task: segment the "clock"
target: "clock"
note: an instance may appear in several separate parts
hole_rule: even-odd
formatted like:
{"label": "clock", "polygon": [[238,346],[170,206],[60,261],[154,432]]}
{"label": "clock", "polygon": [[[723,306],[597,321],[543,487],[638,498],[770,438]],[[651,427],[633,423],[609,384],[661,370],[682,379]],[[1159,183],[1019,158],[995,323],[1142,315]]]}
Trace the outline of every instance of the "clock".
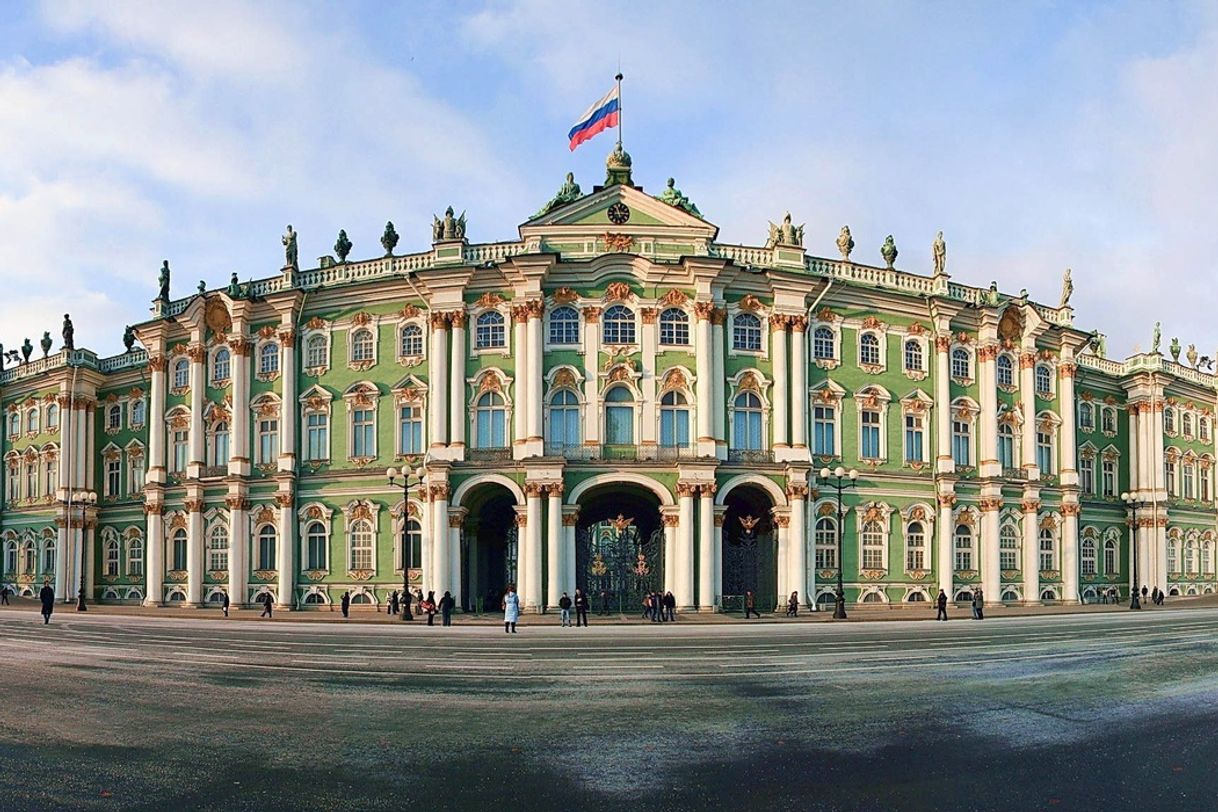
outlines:
{"label": "clock", "polygon": [[610,206],[607,212],[608,217],[611,222],[616,225],[623,225],[628,222],[631,213],[629,207],[620,201]]}

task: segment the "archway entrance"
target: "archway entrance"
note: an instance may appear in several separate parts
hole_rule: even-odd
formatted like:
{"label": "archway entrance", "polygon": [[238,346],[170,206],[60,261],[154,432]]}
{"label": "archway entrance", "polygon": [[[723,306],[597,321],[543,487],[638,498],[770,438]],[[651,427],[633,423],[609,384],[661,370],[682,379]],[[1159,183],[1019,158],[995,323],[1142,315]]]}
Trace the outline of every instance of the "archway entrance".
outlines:
{"label": "archway entrance", "polygon": [[[724,499],[726,509],[723,526],[722,557],[722,600],[724,611],[743,610],[746,592],[753,591],[756,608],[771,611],[780,604],[777,592],[777,537],[772,518],[773,501],[766,492],[755,486],[741,485],[731,490]],[[807,599],[801,594],[801,602]]]}
{"label": "archway entrance", "polygon": [[489,484],[473,491],[465,501],[468,511],[461,534],[461,567],[462,601],[464,609],[493,612],[499,609],[507,584],[517,582],[518,542],[518,529],[516,523],[515,499],[511,492],[499,485]]}
{"label": "archway entrance", "polygon": [[659,502],[655,495],[641,487],[624,483],[599,488],[582,497],[576,535],[576,587],[589,596],[591,611],[598,614],[641,613],[643,596],[648,593],[664,591],[664,536],[660,524]]}

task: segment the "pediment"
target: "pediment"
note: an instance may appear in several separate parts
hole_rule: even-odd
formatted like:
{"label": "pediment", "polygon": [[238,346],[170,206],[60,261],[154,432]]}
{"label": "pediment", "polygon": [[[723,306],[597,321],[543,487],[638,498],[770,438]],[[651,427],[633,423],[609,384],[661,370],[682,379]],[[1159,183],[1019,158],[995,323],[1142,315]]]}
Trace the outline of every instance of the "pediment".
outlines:
{"label": "pediment", "polygon": [[[674,206],[669,205],[631,186],[613,185],[592,193],[530,220],[520,226],[521,237],[559,235],[570,237],[583,233],[602,234],[608,231],[635,236],[667,234],[713,240],[718,231],[717,226]],[[629,209],[629,219],[624,223],[614,223],[609,216],[610,208],[620,203]]]}

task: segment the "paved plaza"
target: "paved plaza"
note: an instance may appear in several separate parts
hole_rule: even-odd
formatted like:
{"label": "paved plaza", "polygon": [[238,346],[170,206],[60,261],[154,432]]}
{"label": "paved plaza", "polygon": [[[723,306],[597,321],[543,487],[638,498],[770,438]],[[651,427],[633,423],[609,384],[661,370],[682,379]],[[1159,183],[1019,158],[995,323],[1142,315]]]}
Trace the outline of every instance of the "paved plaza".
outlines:
{"label": "paved plaza", "polygon": [[60,613],[45,627],[34,611],[0,611],[0,655],[6,675],[0,710],[0,801],[6,809],[492,809],[1129,809],[1213,809],[1218,792],[1218,652],[1213,641],[1218,609],[1197,609],[925,622],[618,625],[566,630],[528,618],[514,637],[493,626],[221,622],[203,619]]}

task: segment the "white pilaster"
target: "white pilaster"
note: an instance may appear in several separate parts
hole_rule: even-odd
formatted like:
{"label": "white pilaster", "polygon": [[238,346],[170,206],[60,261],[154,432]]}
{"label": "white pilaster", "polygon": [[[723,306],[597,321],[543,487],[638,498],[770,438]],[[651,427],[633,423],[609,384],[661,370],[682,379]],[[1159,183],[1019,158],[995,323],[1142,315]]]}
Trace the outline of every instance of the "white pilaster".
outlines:
{"label": "white pilaster", "polygon": [[711,373],[711,396],[713,411],[713,423],[712,434],[715,439],[715,456],[726,461],[727,455],[726,406],[725,333],[726,312],[722,306],[716,306],[712,312],[711,323],[712,340],[711,344],[713,351]]}
{"label": "white pilaster", "polygon": [[788,571],[788,586],[791,591],[798,591],[801,603],[808,603],[810,595],[806,581],[807,568],[807,534],[806,529],[807,485],[801,482],[793,482],[788,484],[787,490],[790,507],[790,523],[788,535],[789,554]]}
{"label": "white pilaster", "polygon": [[187,567],[187,606],[198,606],[202,605],[203,551],[204,544],[203,495],[202,488],[189,488],[185,506],[188,512]]}
{"label": "white pilaster", "polygon": [[1020,354],[1019,362],[1020,368],[1020,394],[1023,422],[1021,440],[1021,457],[1028,481],[1037,481],[1041,473],[1037,465],[1036,448],[1036,435],[1037,429],[1036,408],[1035,373],[1036,353],[1030,347]]}
{"label": "white pilaster", "polygon": [[544,311],[544,302],[539,299],[529,302],[526,306],[528,315],[527,330],[528,369],[529,375],[527,381],[527,443],[529,456],[540,456],[544,453],[542,408],[544,367],[543,360],[542,318]]}
{"label": "white pilaster", "polygon": [[[514,379],[513,426],[513,445],[520,446],[526,442],[529,431],[529,410],[528,405],[531,387],[530,376],[532,371],[530,367],[527,334],[527,308],[523,306],[514,306],[511,311],[513,326]],[[517,457],[521,456],[523,449],[516,452]]]}
{"label": "white pilaster", "polygon": [[[149,423],[149,449],[148,470],[146,476],[148,483],[164,484],[166,480],[166,458],[165,453],[167,429],[165,419],[167,359],[161,354],[151,354],[149,360],[150,382]],[[66,461],[61,464],[61,481],[67,474],[67,465]],[[159,593],[156,598],[159,603],[160,597]]]}
{"label": "white pilaster", "polygon": [[642,325],[641,330],[641,376],[638,382],[641,395],[641,416],[640,445],[653,446],[657,444],[658,419],[657,412],[657,386],[655,362],[658,346],[658,327],[657,323],[658,311],[653,307],[646,307],[641,310]]}
{"label": "white pilaster", "polygon": [[[283,406],[280,417],[280,451],[278,459],[278,470],[282,472],[294,472],[296,456],[298,416],[300,412],[298,403],[296,330],[289,324],[280,329],[279,335],[282,351],[281,365],[282,375],[282,390],[281,394]],[[283,586],[281,578],[280,590],[282,596]],[[291,604],[290,598],[285,604]]]}
{"label": "white pilaster", "polygon": [[[433,312],[431,316],[430,353],[428,359],[428,382],[430,437],[430,448],[435,449],[443,449],[447,442],[448,395],[447,366],[448,351],[447,344],[447,316],[442,313]],[[444,516],[443,522],[448,521]]]}
{"label": "white pilaster", "polygon": [[661,514],[664,536],[664,590],[677,595],[677,539],[679,516],[678,512],[672,508],[661,508]]}
{"label": "white pilaster", "polygon": [[[250,398],[250,370],[249,359],[251,344],[247,336],[237,334],[229,342],[231,355],[232,375],[232,413],[230,423],[230,458],[228,462],[229,476],[248,476],[251,471],[249,444]],[[244,603],[244,584],[239,593],[230,593],[230,601]],[[297,411],[299,405],[284,398],[283,410]],[[230,570],[233,565],[230,555]]]}
{"label": "white pilaster", "polygon": [[453,459],[464,459],[467,413],[466,408],[465,369],[467,332],[466,327],[466,314],[462,308],[448,313],[451,329],[451,339],[450,390],[451,394],[449,414],[450,444]]}
{"label": "white pilaster", "polygon": [[[189,455],[187,470],[187,477],[191,479],[200,478],[206,457],[205,446],[204,411],[206,376],[206,348],[201,342],[201,336],[198,331],[192,331],[192,343],[187,349],[189,360],[190,404]],[[191,598],[191,602],[198,602]]]}
{"label": "white pilaster", "polygon": [[807,459],[808,405],[808,397],[806,380],[807,372],[807,341],[806,336],[807,318],[803,315],[790,317],[791,331],[791,444],[793,448],[803,450],[800,459]]}
{"label": "white pilaster", "polygon": [[[576,529],[578,518],[578,506],[563,506],[562,527],[563,534],[562,551],[563,588],[573,600],[576,587]],[[668,567],[668,559],[664,564]]]}
{"label": "white pilaster", "polygon": [[450,591],[454,601],[454,606],[462,606],[461,569],[461,538],[464,521],[467,511],[463,508],[450,508],[448,512],[448,534],[449,576],[448,585],[443,588]]}
{"label": "white pilaster", "polygon": [[[937,457],[935,470],[940,473],[954,473],[954,463],[951,447],[951,419],[952,415],[950,391],[950,361],[949,356],[951,344],[950,334],[941,334],[936,339],[935,400]],[[943,573],[940,574],[942,588]],[[951,598],[950,590],[945,590]]]}
{"label": "white pilaster", "polygon": [[547,500],[547,532],[546,536],[547,552],[546,572],[547,576],[545,606],[556,607],[563,591],[564,554],[562,516],[562,484],[549,482],[546,486]]}
{"label": "white pilaster", "polygon": [[[164,569],[165,538],[162,503],[150,501],[145,508],[147,524],[145,555],[146,590],[144,604],[148,606],[158,606],[162,602]],[[152,433],[157,433],[155,428]]]}
{"label": "white pilaster", "polygon": [[276,602],[277,606],[287,609],[293,608],[295,603],[296,551],[297,553],[296,532],[297,521],[292,508],[294,502],[292,492],[282,490],[275,495],[279,506],[278,515],[278,525],[276,558],[277,568],[277,589]]}
{"label": "white pilaster", "polygon": [[1001,605],[1000,536],[1000,512],[1002,505],[1001,490],[1000,486],[983,486],[983,494],[980,501],[981,513],[980,540],[981,544],[980,567],[985,605]]}
{"label": "white pilaster", "polygon": [[[249,551],[249,534],[248,501],[238,493],[230,493],[226,500],[229,511],[228,596],[233,607],[243,606],[247,602],[246,587],[248,580],[247,570]],[[235,429],[234,434],[239,431],[234,423]]]}
{"label": "white pilaster", "polygon": [[774,384],[772,404],[772,445],[775,450],[790,447],[789,428],[788,409],[790,399],[788,369],[788,317],[781,314],[775,314],[770,317],[770,334]]}
{"label": "white pilaster", "polygon": [[713,357],[713,346],[711,318],[713,307],[710,303],[700,302],[696,305],[695,345],[697,385],[696,389],[697,419],[697,448],[700,456],[714,456],[716,452],[715,433],[713,426],[715,411],[713,396],[714,388],[712,368]]}
{"label": "white pilaster", "polygon": [[432,559],[433,571],[430,575],[430,589],[424,591],[436,591],[437,600],[449,586],[449,575],[450,557],[449,553],[448,512],[449,487],[446,482],[430,486],[432,517]]}
{"label": "white pilaster", "polygon": [[542,509],[542,498],[539,484],[526,483],[526,509],[527,523],[525,529],[525,534],[528,543],[523,553],[523,562],[527,575],[524,587],[527,591],[523,594],[524,606],[541,611],[544,607],[544,598],[542,578],[542,536],[543,532]]}
{"label": "white pilaster", "polygon": [[[953,493],[940,493],[938,497],[939,503],[939,520],[937,524],[937,564],[939,589],[945,592],[950,602],[954,597],[954,533],[953,506],[956,500]],[[838,561],[840,567],[842,562]]]}
{"label": "white pilaster", "polygon": [[695,607],[694,590],[694,546],[695,542],[694,509],[695,486],[687,483],[678,482],[677,488],[678,500],[678,523],[675,556],[675,588],[674,592],[678,605],[682,607]]}
{"label": "white pilaster", "polygon": [[715,596],[717,592],[714,582],[716,552],[714,548],[713,503],[714,485],[701,484],[699,492],[699,557],[698,572],[699,582],[698,599],[700,611],[715,611]]}
{"label": "white pilaster", "polygon": [[585,404],[584,421],[584,445],[597,446],[600,442],[600,411],[599,370],[600,336],[599,319],[602,308],[591,306],[583,308],[584,324],[584,372],[585,376],[584,389]]}
{"label": "white pilaster", "polygon": [[1038,514],[1040,503],[1038,491],[1034,489],[1026,489],[1022,503],[1023,517],[1023,559],[1022,566],[1024,604],[1035,604],[1040,602],[1039,563],[1039,539]]}

